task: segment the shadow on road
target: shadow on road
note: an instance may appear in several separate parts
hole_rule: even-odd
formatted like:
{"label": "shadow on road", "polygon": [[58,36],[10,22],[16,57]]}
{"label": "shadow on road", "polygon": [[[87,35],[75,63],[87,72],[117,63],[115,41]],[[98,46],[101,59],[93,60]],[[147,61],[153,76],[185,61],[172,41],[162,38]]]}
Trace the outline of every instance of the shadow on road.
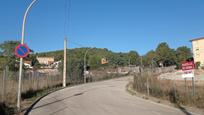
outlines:
{"label": "shadow on road", "polygon": [[185,108],[179,105],[176,106],[185,114],[188,115],[192,115],[192,113],[188,112]]}
{"label": "shadow on road", "polygon": [[31,111],[32,110],[33,110],[47,106],[55,103],[60,102],[69,98],[75,97],[78,96],[82,95],[86,92],[81,92],[83,93],[77,93],[71,96],[63,98],[64,99],[57,100],[53,102],[48,103],[40,106],[38,106],[34,108],[33,107],[44,97],[48,95],[48,94],[44,96],[38,100],[28,109],[24,115],[28,115]]}

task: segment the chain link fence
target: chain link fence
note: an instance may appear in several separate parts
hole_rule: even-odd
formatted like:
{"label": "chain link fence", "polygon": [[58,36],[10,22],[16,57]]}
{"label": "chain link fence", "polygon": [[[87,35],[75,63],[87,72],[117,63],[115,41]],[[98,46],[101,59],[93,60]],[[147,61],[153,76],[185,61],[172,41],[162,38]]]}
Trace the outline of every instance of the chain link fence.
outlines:
{"label": "chain link fence", "polygon": [[[54,74],[45,73],[41,73],[37,71],[33,71],[29,70],[27,71],[23,71],[22,84],[22,91],[21,89],[22,95],[22,99],[26,99],[35,96],[38,91],[41,91],[49,88],[61,86],[62,80],[62,74],[60,73]],[[4,102],[10,105],[16,105],[18,86],[18,78],[19,73],[17,72],[8,71],[10,70],[8,68],[0,72],[0,92],[1,102]]]}
{"label": "chain link fence", "polygon": [[164,71],[163,70],[159,70],[158,73],[151,69],[146,69],[140,73],[138,73],[134,74],[134,76],[133,89],[139,92],[146,94],[147,96],[151,96],[159,98],[166,100],[168,100],[173,103],[184,105],[196,106],[196,107],[200,108],[204,108],[204,84],[201,84],[200,81],[196,81],[195,84],[195,90],[193,94],[193,88],[192,81],[178,80],[162,80],[158,78],[158,75],[164,72],[168,72],[172,72],[172,70],[168,68],[164,68]]}

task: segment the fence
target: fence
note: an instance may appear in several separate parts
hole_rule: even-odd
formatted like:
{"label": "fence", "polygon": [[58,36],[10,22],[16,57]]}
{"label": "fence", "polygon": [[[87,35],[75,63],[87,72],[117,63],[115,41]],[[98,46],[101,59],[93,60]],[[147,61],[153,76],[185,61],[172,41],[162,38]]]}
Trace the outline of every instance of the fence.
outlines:
{"label": "fence", "polygon": [[[49,74],[43,74],[36,71],[23,71],[22,84],[22,99],[28,98],[31,97],[36,94],[37,91],[43,90],[47,88],[54,87],[55,87],[61,84],[62,82],[62,76],[60,73],[58,74],[53,75],[48,73]],[[11,72],[8,68],[0,72],[0,98],[1,96],[0,102],[4,102],[8,104],[9,105],[15,105],[17,99],[18,83],[18,72]]]}
{"label": "fence", "polygon": [[163,99],[171,101],[172,103],[195,106],[199,108],[204,108],[204,91],[203,87],[204,85],[199,82],[196,82],[195,86],[196,88],[194,95],[193,93],[193,89],[191,81],[186,81],[186,84],[184,80],[183,81],[169,80],[159,80],[157,77],[160,72],[156,73],[158,74],[153,73],[152,74],[153,70],[147,70],[149,71],[145,71],[139,74],[135,74],[134,77],[133,89],[139,92],[147,94],[148,96],[152,96]]}

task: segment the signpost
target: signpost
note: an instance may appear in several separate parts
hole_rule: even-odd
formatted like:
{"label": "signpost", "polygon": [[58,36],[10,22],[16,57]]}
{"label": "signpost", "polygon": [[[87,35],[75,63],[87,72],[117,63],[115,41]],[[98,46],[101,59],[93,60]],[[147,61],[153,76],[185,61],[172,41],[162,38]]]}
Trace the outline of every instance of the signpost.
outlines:
{"label": "signpost", "polygon": [[15,54],[19,59],[20,57],[20,61],[19,76],[19,81],[18,90],[17,105],[18,110],[20,111],[20,107],[21,93],[21,85],[22,73],[23,59],[23,58],[27,57],[30,52],[30,50],[27,45],[23,44],[19,44],[15,49]]}
{"label": "signpost", "polygon": [[182,68],[183,72],[182,76],[185,80],[185,87],[186,85],[186,79],[188,78],[192,78],[193,93],[193,97],[195,93],[195,89],[194,78],[195,77],[194,72],[195,66],[194,61],[188,61],[190,62],[186,62],[182,63]]}
{"label": "signpost", "polygon": [[[25,27],[27,16],[30,10],[34,4],[37,0],[32,0],[32,1],[28,7],[27,8],[24,14],[22,28],[21,45],[22,44],[24,44],[25,31]],[[17,107],[20,112],[20,106],[21,92],[21,84],[22,72],[23,62],[23,58],[20,58],[20,62],[19,73],[19,81],[18,88],[17,103]],[[15,54],[19,54],[16,56],[19,57],[17,56],[22,57],[20,56],[25,57],[29,54],[29,50],[28,53],[26,50],[20,51],[17,50],[16,52],[19,52]],[[21,50],[21,48],[24,48],[22,47],[20,48],[15,48]],[[27,49],[26,47],[25,49]]]}

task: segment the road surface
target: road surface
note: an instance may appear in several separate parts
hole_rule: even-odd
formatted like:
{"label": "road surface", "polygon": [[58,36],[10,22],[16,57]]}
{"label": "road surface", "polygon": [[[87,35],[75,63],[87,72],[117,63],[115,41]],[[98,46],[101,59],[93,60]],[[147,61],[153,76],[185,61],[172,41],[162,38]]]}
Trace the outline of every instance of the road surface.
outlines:
{"label": "road surface", "polygon": [[114,79],[106,81],[98,82],[67,88],[53,93],[41,99],[33,108],[29,114],[30,115],[185,115],[189,113],[184,112],[179,109],[160,104],[156,103],[146,100],[144,100],[135,96],[130,95],[126,90],[126,86],[129,80],[130,80],[129,76],[124,78]]}

